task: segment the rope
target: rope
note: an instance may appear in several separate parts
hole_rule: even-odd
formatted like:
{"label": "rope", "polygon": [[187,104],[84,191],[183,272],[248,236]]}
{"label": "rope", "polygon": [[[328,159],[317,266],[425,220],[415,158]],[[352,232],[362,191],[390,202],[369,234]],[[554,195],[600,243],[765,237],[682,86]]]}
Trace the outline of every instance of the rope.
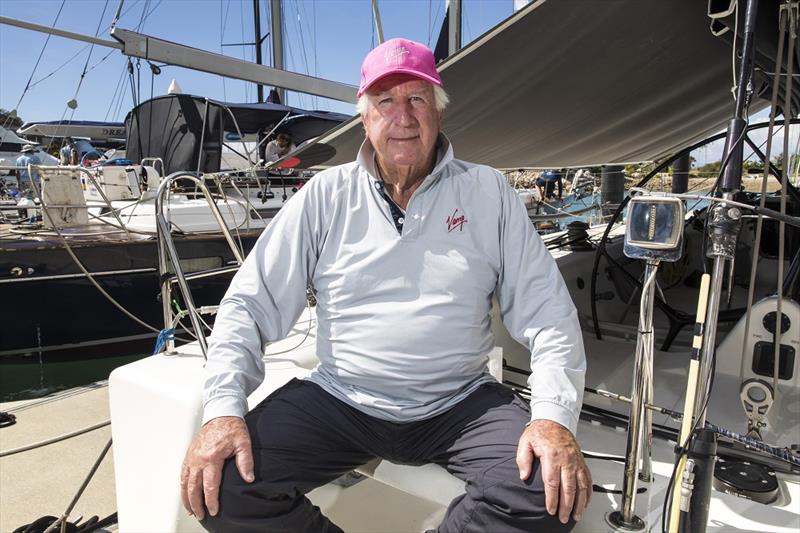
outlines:
{"label": "rope", "polygon": [[6,412],[0,412],[0,428],[10,426],[16,424],[16,416],[10,413]]}
{"label": "rope", "polygon": [[58,525],[62,525],[61,532],[64,533],[65,529],[65,525],[67,522],[67,518],[75,506],[105,457],[112,444],[112,439],[109,438],[107,443],[101,452],[67,508],[60,518],[51,524],[43,533],[49,533],[55,530]]}
{"label": "rope", "polygon": [[168,341],[174,340],[175,336],[175,328],[165,328],[160,331],[156,340],[154,349],[152,354],[157,354],[161,352],[166,345]]}
{"label": "rope", "polygon": [[58,401],[74,396],[95,390],[100,388],[104,388],[108,386],[107,380],[103,380],[89,385],[69,389],[51,394],[51,395],[28,402],[18,407],[13,408],[8,412],[17,413]]}
{"label": "rope", "polygon": [[766,443],[760,440],[742,435],[731,431],[725,428],[706,422],[706,427],[719,435],[723,436],[757,450],[771,456],[789,463],[800,468],[800,459],[790,448],[780,448]]}
{"label": "rope", "polygon": [[60,521],[60,519],[54,516],[43,516],[32,523],[21,526],[12,533],[44,533],[54,524],[61,523],[61,531],[69,533],[86,533],[103,531],[106,526],[112,525],[118,523],[118,517],[116,512],[100,520],[96,515],[81,523],[80,519],[74,522]]}
{"label": "rope", "polygon": [[104,427],[110,425],[110,419],[91,426],[55,437],[27,445],[3,451],[0,451],[0,458],[9,456],[36,449],[76,437]]}
{"label": "rope", "polygon": [[[89,272],[81,262],[64,236],[58,225],[54,225],[53,227],[67,252],[73,260],[76,265],[84,274],[87,278],[104,297],[124,314],[128,317],[147,329],[156,333],[160,333],[160,330],[150,325],[137,317],[127,310],[106,291],[100,285]],[[35,180],[31,180],[31,183],[37,196],[42,197],[35,182]],[[48,208],[44,202],[40,205],[44,212],[48,213]]]}

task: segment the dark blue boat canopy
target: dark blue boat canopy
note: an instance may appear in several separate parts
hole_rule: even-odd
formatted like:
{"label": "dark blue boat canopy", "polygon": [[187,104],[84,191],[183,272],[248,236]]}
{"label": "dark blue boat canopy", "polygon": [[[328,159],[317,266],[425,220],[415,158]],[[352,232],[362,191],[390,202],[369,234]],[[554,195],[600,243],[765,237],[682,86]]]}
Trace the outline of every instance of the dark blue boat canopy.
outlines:
{"label": "dark blue boat canopy", "polygon": [[294,143],[299,144],[324,133],[351,117],[342,114],[323,111],[308,111],[280,104],[270,103],[228,103],[197,96],[182,94],[170,94],[151,99],[135,107],[126,117],[126,151],[128,159],[139,161],[146,157],[159,157],[164,161],[166,172],[170,173],[181,170],[198,170],[202,172],[219,172],[223,144],[249,134],[286,133],[291,135]]}

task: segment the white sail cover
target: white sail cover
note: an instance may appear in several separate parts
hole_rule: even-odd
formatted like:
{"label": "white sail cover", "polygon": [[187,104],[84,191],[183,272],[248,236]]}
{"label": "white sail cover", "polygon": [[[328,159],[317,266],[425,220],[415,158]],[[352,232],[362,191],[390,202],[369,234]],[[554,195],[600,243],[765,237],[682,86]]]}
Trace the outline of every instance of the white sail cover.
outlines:
{"label": "white sail cover", "polygon": [[[452,102],[445,112],[443,128],[453,143],[457,157],[502,168],[583,166],[654,160],[724,128],[733,113],[731,47],[711,33],[706,1],[700,0],[536,0],[439,65],[440,72]],[[302,166],[329,166],[353,160],[364,135],[358,117],[292,154]],[[754,100],[751,111],[766,106],[762,100]]]}

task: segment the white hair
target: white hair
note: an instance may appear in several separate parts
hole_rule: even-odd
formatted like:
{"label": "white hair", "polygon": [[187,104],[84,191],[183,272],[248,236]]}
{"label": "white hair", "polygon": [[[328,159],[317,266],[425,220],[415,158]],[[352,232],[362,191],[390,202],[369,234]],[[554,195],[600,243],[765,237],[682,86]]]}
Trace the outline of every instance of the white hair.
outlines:
{"label": "white hair", "polygon": [[[449,97],[445,90],[440,85],[431,84],[434,96],[434,103],[437,111],[442,112],[449,103]],[[357,99],[356,108],[357,112],[362,116],[366,114],[368,107],[368,95],[366,91]]]}

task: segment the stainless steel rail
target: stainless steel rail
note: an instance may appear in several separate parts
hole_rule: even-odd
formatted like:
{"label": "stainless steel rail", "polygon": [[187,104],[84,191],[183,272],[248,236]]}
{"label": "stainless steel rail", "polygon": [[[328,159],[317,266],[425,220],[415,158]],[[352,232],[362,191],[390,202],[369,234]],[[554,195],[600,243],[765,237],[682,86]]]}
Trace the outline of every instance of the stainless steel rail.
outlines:
{"label": "stainless steel rail", "polygon": [[[205,358],[207,357],[207,345],[201,322],[200,315],[195,305],[188,284],[188,279],[181,266],[179,256],[172,235],[165,208],[168,204],[166,197],[172,183],[179,179],[192,181],[198,190],[202,192],[232,252],[237,264],[241,265],[243,258],[220,212],[203,179],[197,178],[193,173],[182,171],[171,174],[161,180],[156,197],[156,211],[159,270],[163,313],[165,328],[170,328],[175,318],[171,307],[172,297],[172,282],[176,280],[184,300],[194,332]],[[166,353],[175,353],[174,339],[168,338],[165,344]],[[174,270],[174,275],[169,272],[170,262]]]}
{"label": "stainless steel rail", "polygon": [[652,392],[653,316],[655,285],[655,278],[659,261],[648,260],[644,277],[645,281],[642,288],[641,306],[634,367],[630,414],[629,420],[622,494],[621,510],[608,515],[607,520],[613,528],[626,531],[643,531],[646,523],[635,514],[635,500],[639,470],[640,458],[647,465],[644,469],[649,479],[651,469],[647,463],[650,459],[650,445],[652,437],[652,417],[646,405],[652,402]]}

